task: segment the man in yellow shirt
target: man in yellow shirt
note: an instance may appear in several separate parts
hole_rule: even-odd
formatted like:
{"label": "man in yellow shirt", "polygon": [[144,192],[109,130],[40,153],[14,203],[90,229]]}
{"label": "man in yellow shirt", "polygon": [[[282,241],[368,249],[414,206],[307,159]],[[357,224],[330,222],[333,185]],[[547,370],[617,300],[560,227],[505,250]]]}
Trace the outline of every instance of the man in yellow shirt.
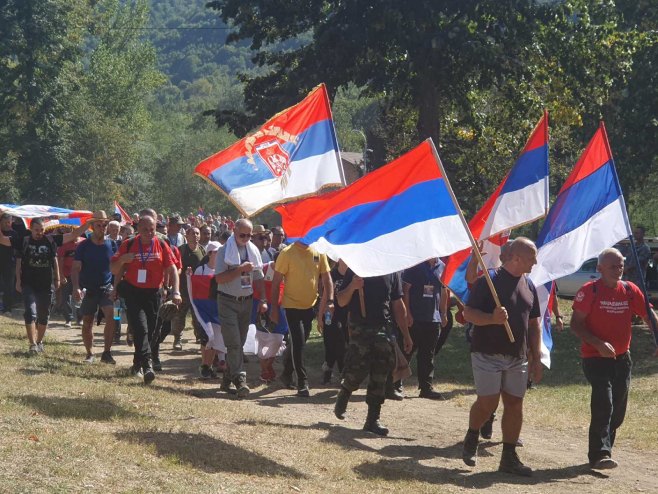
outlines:
{"label": "man in yellow shirt", "polygon": [[272,285],[272,308],[270,317],[274,323],[278,323],[278,301],[281,282],[285,281],[281,303],[284,308],[289,327],[289,338],[290,350],[287,354],[281,379],[287,387],[291,387],[293,369],[297,375],[297,396],[310,397],[307,374],[304,364],[303,351],[305,343],[309,336],[314,315],[313,307],[317,301],[319,285],[322,284],[322,295],[319,306],[318,317],[318,328],[322,328],[324,314],[328,309],[333,315],[333,288],[328,261],[325,254],[321,254],[303,243],[295,242],[284,249],[277,258]]}

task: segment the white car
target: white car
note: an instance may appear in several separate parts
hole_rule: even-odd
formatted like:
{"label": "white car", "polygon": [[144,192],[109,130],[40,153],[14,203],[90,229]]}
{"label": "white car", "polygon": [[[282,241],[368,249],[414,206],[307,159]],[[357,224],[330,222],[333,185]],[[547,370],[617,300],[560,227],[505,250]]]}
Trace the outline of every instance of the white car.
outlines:
{"label": "white car", "polygon": [[586,283],[600,278],[600,273],[596,270],[598,262],[597,258],[593,258],[586,261],[576,272],[556,280],[557,290],[557,295],[563,298],[574,298],[579,289]]}

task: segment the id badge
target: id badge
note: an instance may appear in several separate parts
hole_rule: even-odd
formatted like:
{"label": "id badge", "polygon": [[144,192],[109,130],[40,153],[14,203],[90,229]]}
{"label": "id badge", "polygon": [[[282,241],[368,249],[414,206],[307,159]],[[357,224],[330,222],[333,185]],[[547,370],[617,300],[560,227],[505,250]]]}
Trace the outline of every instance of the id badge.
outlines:
{"label": "id badge", "polygon": [[252,287],[251,278],[251,274],[249,273],[245,273],[240,276],[241,288],[246,289],[248,289]]}
{"label": "id badge", "polygon": [[432,285],[424,285],[423,290],[423,298],[433,298],[434,296],[434,286]]}
{"label": "id badge", "polygon": [[146,283],[147,275],[147,270],[143,269],[138,269],[137,276],[137,283]]}

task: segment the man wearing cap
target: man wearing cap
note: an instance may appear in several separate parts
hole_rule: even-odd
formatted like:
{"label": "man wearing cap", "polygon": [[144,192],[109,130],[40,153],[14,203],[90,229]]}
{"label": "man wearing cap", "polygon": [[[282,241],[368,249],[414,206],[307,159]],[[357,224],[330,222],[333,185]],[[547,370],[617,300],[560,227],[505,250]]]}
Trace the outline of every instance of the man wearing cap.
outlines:
{"label": "man wearing cap", "polygon": [[285,232],[281,226],[274,226],[272,229],[272,237],[271,248],[277,251],[281,250],[287,246],[284,242],[285,238]]}
{"label": "man wearing cap", "polygon": [[[202,330],[199,326],[195,313],[191,309],[186,276],[182,275],[180,281],[180,287],[182,302],[177,313],[172,321],[172,332],[174,336],[173,350],[182,350],[182,334],[184,330],[187,313],[190,311],[192,316],[192,322],[195,333],[198,336]],[[187,243],[182,244],[179,248],[182,265],[182,273],[186,273],[189,267],[194,272],[201,262],[206,254],[205,249],[199,245],[199,241],[200,233],[197,227],[192,226],[187,230],[186,235]]]}
{"label": "man wearing cap", "polygon": [[[106,232],[109,221],[105,211],[100,210],[93,213],[91,221],[92,233],[90,237],[77,244],[71,274],[73,289],[73,296],[76,301],[82,300],[80,311],[82,318],[82,338],[87,353],[84,363],[93,363],[95,359],[93,352],[93,325],[95,316],[99,308],[103,313],[105,322],[104,333],[104,350],[101,356],[101,363],[116,364],[111,352],[115,329],[115,322],[113,316],[113,293],[112,274],[110,270],[110,263],[112,256],[118,251],[118,245],[113,239],[106,239]],[[84,299],[82,295],[82,289],[85,289]]]}
{"label": "man wearing cap", "polygon": [[274,252],[271,248],[271,231],[263,225],[255,225],[252,234],[252,241],[259,250],[263,263],[268,263],[274,260]]}
{"label": "man wearing cap", "polygon": [[[262,261],[257,247],[250,242],[253,226],[248,219],[240,219],[235,224],[234,233],[218,251],[215,260],[215,267],[218,295],[218,309],[222,335],[227,349],[227,363],[229,372],[225,374],[221,390],[228,391],[232,380],[237,389],[237,397],[242,398],[248,396],[250,390],[247,385],[243,359],[243,347],[245,343],[251,318],[254,288],[254,284],[260,294],[264,294],[264,275],[262,269]],[[267,303],[264,296],[258,309],[264,313],[267,309]]]}
{"label": "man wearing cap", "polygon": [[166,275],[172,288],[173,302],[178,305],[182,302],[179,289],[179,279],[173,253],[166,242],[156,238],[156,220],[150,216],[142,216],[138,224],[138,234],[134,239],[123,242],[117,253],[112,257],[111,268],[119,294],[126,300],[128,322],[133,331],[135,351],[133,362],[133,371],[136,375],[142,372],[144,383],[149,384],[155,379],[152,360],[150,341],[155,330],[157,314],[160,300],[160,291]]}
{"label": "man wearing cap", "polygon": [[168,232],[167,234],[170,244],[176,247],[180,248],[185,242],[185,238],[181,232],[180,233],[181,228],[184,223],[179,215],[174,215],[169,217],[168,228]]}

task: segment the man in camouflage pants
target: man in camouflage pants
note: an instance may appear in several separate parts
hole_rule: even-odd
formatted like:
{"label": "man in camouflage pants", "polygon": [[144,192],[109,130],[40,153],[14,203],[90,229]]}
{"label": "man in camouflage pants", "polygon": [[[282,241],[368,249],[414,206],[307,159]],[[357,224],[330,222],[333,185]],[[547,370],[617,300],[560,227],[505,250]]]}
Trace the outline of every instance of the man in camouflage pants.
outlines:
{"label": "man in camouflage pants", "polygon": [[[403,293],[400,273],[368,278],[361,278],[348,269],[343,284],[344,289],[337,294],[337,301],[340,306],[348,306],[350,330],[350,343],[346,354],[341,389],[337,397],[334,412],[337,418],[344,419],[348,401],[353,391],[357,389],[365,377],[369,375],[369,381],[366,397],[369,412],[363,429],[382,436],[388,435],[388,429],[379,423],[381,408],[385,398],[385,385],[388,374],[393,370],[395,363],[395,354],[392,342],[392,315],[402,332],[405,352],[410,352],[413,345],[406,323],[406,310],[402,299]],[[360,296],[364,298],[365,314],[361,307]]]}

